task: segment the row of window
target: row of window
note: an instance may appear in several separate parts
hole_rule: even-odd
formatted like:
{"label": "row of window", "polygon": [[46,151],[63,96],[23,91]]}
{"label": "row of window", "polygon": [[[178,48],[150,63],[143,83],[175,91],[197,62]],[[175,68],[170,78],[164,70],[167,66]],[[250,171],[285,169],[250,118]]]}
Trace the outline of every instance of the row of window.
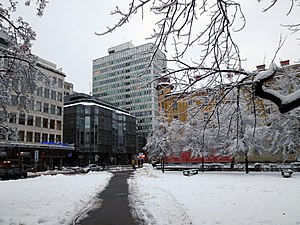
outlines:
{"label": "row of window", "polygon": [[145,117],[152,116],[152,111],[139,111],[141,112],[137,112],[131,113],[135,116],[138,117],[142,117],[147,116]]}
{"label": "row of window", "polygon": [[44,142],[62,142],[62,137],[61,135],[57,135],[53,134],[43,133],[27,131],[19,131],[19,141],[24,142],[24,141],[29,142],[33,142],[37,143]]}
{"label": "row of window", "polygon": [[[129,101],[131,99],[132,102],[135,103],[143,102],[147,101],[151,101],[151,97],[153,96],[148,96],[151,94],[151,90],[138,91],[132,92],[129,90],[125,96],[123,92],[119,92],[122,90],[118,90],[118,93],[119,94],[115,93],[117,91],[104,92],[95,94],[96,97],[102,97],[109,96],[106,98],[101,98],[109,102],[118,102],[125,101],[125,99]],[[141,96],[146,96],[145,99],[141,100],[137,100],[141,98]],[[125,90],[126,92],[126,89]]]}
{"label": "row of window", "polygon": [[[49,78],[51,79],[50,82],[51,86],[54,86],[55,88],[56,84],[58,88],[63,88],[63,86],[64,80],[53,76],[54,77]],[[44,82],[44,78],[46,77],[43,76],[39,76],[37,80],[43,82]]]}
{"label": "row of window", "polygon": [[36,101],[36,103],[34,109],[36,111],[50,114],[60,116],[62,116],[62,107],[60,106],[55,105],[47,103],[43,103],[39,101]]}
{"label": "row of window", "polygon": [[[135,60],[131,60],[133,56],[129,56],[131,57],[121,58],[117,59],[109,61],[109,62],[96,65],[93,66],[94,71],[96,69],[107,67],[110,66],[109,70],[110,69],[114,70],[131,66],[131,65],[138,64],[146,62],[150,62],[151,57],[140,58]],[[119,65],[118,63],[123,62],[125,63],[120,64]],[[112,66],[113,64],[117,64],[118,65]],[[131,61],[128,62],[126,62],[125,61],[129,60]],[[107,69],[103,69],[106,70],[108,70]]]}
{"label": "row of window", "polygon": [[53,100],[62,102],[63,100],[63,94],[60,92],[54,90],[50,90],[49,88],[38,87],[36,91],[36,95],[40,97],[46,98],[47,99],[51,99]]}
{"label": "row of window", "polygon": [[[93,82],[93,87],[97,87],[100,86],[107,89],[108,87],[113,88],[123,87],[124,89],[124,86],[129,86],[131,85],[132,87],[136,86],[136,84],[140,85],[141,88],[144,84],[153,80],[153,77],[146,76],[142,76],[139,80],[137,77],[133,77],[133,78],[129,80],[129,77],[127,81],[125,78],[127,76],[121,76],[123,77],[119,77],[107,79],[102,79],[101,81]],[[147,70],[146,72],[150,74],[151,70]],[[122,80],[125,82],[120,82],[120,80]]]}
{"label": "row of window", "polygon": [[18,113],[20,114],[15,113],[11,113],[11,115],[9,119],[9,123],[19,124],[22,125],[33,126],[41,128],[53,129],[58,130],[62,130],[62,121],[58,120],[51,119],[47,118],[43,118],[38,116],[29,115]]}
{"label": "row of window", "polygon": [[[40,101],[32,101],[27,105],[27,109],[29,110],[33,110],[34,111],[46,113],[59,116],[62,116],[62,108],[61,106],[53,105],[55,104],[44,103]],[[16,106],[18,105],[18,101],[13,99],[17,98],[16,96],[12,96],[12,106]]]}

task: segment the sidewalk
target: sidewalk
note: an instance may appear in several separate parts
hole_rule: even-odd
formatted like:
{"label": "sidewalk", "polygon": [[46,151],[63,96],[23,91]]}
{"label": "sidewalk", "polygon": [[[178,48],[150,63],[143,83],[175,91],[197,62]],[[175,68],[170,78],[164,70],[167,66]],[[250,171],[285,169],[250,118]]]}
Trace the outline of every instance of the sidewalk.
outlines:
{"label": "sidewalk", "polygon": [[82,220],[77,222],[76,224],[85,225],[138,225],[142,222],[138,222],[133,219],[130,211],[128,197],[128,185],[127,180],[131,174],[131,171],[121,171],[119,172],[114,172],[114,175],[106,189],[98,196],[102,201],[101,207],[96,209],[89,212],[87,217]]}

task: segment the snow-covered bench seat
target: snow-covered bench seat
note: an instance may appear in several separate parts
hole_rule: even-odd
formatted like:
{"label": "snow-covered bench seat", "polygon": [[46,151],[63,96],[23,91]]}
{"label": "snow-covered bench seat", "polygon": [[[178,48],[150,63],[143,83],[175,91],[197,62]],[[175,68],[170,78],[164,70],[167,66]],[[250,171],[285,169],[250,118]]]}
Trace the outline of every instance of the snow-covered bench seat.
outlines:
{"label": "snow-covered bench seat", "polygon": [[281,173],[284,178],[290,178],[293,172],[291,169],[286,169],[288,170],[281,170]]}
{"label": "snow-covered bench seat", "polygon": [[187,170],[183,170],[183,175],[188,176],[189,176],[193,175],[198,174],[198,169],[191,169]]}

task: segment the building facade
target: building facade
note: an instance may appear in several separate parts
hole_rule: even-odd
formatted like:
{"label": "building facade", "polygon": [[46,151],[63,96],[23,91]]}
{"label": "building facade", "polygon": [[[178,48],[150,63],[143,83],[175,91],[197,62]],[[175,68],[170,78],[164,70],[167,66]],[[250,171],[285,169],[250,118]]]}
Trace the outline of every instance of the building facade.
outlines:
{"label": "building facade", "polygon": [[166,68],[166,57],[164,53],[158,50],[153,58],[153,44],[150,43],[135,47],[134,45],[128,42],[108,49],[109,55],[93,60],[93,64],[92,95],[111,103],[112,103],[119,107],[128,111],[133,115],[137,117],[138,127],[138,132],[139,136],[147,137],[152,128],[152,122],[158,111],[158,98],[156,90],[157,81],[155,80],[161,75],[163,68]]}
{"label": "building facade", "polygon": [[136,119],[134,116],[130,115],[127,111],[120,109],[113,105],[86,94],[76,93],[78,94],[69,95],[65,97],[64,116],[64,142],[69,143],[74,143],[76,153],[75,160],[77,165],[84,166],[90,163],[96,163],[101,165],[122,164],[129,164],[131,159],[137,152]]}
{"label": "building facade", "polygon": [[[20,110],[19,106],[22,99],[16,91],[9,94],[10,100],[8,109],[9,117],[1,123],[17,130],[18,136],[17,140],[10,139],[10,136],[1,135],[0,140],[0,161],[1,167],[5,161],[8,166],[14,166],[21,164],[23,169],[30,167],[35,164],[46,169],[56,167],[61,168],[63,164],[63,160],[68,161],[67,156],[69,152],[74,150],[73,147],[62,144],[63,136],[63,106],[64,84],[64,80],[66,76],[59,68],[58,70],[55,64],[36,56],[37,63],[36,68],[38,72],[35,81],[36,86],[32,96],[26,99],[26,108]],[[16,90],[22,90],[21,80],[13,80]],[[7,63],[3,62],[4,71]]]}
{"label": "building facade", "polygon": [[68,82],[64,82],[64,96],[73,94],[74,92],[74,88],[72,83]]}

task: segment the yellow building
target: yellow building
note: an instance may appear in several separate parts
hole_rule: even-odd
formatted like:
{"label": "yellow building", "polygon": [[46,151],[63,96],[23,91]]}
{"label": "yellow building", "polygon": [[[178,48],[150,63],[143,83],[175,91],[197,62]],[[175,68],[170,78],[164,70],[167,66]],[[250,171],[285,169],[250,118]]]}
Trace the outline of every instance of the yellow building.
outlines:
{"label": "yellow building", "polygon": [[[159,82],[157,86],[159,107],[158,107],[160,114],[165,116],[170,123],[173,119],[177,119],[182,122],[187,121],[192,111],[193,105],[196,110],[200,111],[197,116],[202,116],[205,121],[210,115],[210,113],[219,100],[216,93],[212,99],[211,97],[214,90],[203,92],[198,91],[188,92],[173,92],[174,87],[170,82],[170,78],[164,77],[159,80]],[[275,154],[253,155],[249,156],[249,162],[282,162],[283,160],[290,161],[295,161],[300,160],[300,148],[298,145],[295,152],[284,157],[283,156],[282,152]],[[269,115],[275,113],[280,113],[276,105],[270,101],[260,98],[254,98],[254,103],[255,103],[258,116],[263,119],[259,125],[266,125],[268,122]],[[267,84],[267,87],[275,90],[279,88],[276,78],[282,76],[285,74],[292,74],[294,77],[299,79],[300,71],[300,64],[290,65],[288,60],[279,62],[281,67],[277,71],[276,77]],[[253,104],[251,102],[253,98],[251,87],[241,87],[241,94],[243,98],[247,99],[249,103],[248,108],[249,112],[253,110]],[[285,88],[288,94],[292,93],[294,91],[292,83],[287,83]],[[236,156],[236,161],[244,162],[244,154],[240,157]],[[261,71],[265,70],[265,65],[257,66],[257,71]],[[224,103],[227,101],[221,101]]]}
{"label": "yellow building", "polygon": [[188,92],[174,92],[172,91],[174,87],[170,82],[169,78],[164,77],[159,80],[157,87],[158,95],[158,107],[160,114],[165,116],[170,123],[173,119],[177,119],[182,122],[187,121],[192,110],[194,106],[198,111],[201,104],[200,110],[204,112],[203,113],[204,119],[208,118],[208,113],[212,108],[215,104],[215,100],[209,101],[208,96],[209,92],[202,92],[198,91]]}

